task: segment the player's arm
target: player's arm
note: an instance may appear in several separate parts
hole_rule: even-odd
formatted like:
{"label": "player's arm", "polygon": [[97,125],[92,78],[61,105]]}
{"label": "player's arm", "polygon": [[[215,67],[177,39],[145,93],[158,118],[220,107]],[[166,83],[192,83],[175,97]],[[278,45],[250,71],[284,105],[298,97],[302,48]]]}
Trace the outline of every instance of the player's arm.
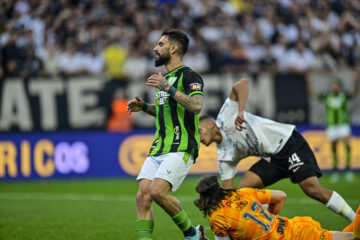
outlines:
{"label": "player's arm", "polygon": [[223,215],[220,216],[218,215],[214,217],[209,217],[209,221],[211,229],[214,234],[215,240],[230,240],[230,238],[227,231],[228,227],[227,221],[225,219],[227,218]]}
{"label": "player's arm", "polygon": [[270,192],[270,203],[268,209],[270,213],[274,214],[278,214],[282,208],[287,196],[285,192],[278,190],[269,190]]}
{"label": "player's arm", "polygon": [[137,112],[141,110],[142,110],[148,114],[154,116],[156,115],[156,111],[155,106],[154,104],[150,104],[146,103],[140,98],[137,96],[127,104],[127,110],[128,114],[131,114],[133,112]]}
{"label": "player's arm", "polygon": [[314,90],[312,86],[312,80],[310,74],[307,74],[306,77],[306,90],[309,96],[315,98],[317,97],[317,93]]}
{"label": "player's arm", "polygon": [[222,187],[225,189],[233,189],[235,187],[233,178],[229,178],[231,179],[222,180]]}
{"label": "player's arm", "polygon": [[191,96],[189,96],[179,91],[176,91],[175,95],[173,96],[175,100],[179,103],[187,110],[194,113],[194,114],[198,114],[201,112],[203,100],[203,95],[199,94],[195,94]]}
{"label": "player's arm", "polygon": [[230,99],[233,101],[237,101],[238,103],[238,115],[235,120],[235,125],[238,130],[246,129],[246,127],[242,124],[246,122],[244,116],[244,112],[248,96],[249,90],[249,81],[246,79],[241,79],[233,85],[233,86],[230,93]]}
{"label": "player's arm", "polygon": [[149,104],[145,102],[144,103],[144,104],[142,108],[143,111],[148,114],[154,116],[156,116],[156,113],[155,104]]}
{"label": "player's arm", "polygon": [[185,94],[179,91],[173,86],[170,85],[163,76],[162,76],[160,72],[159,74],[154,74],[152,75],[148,78],[146,83],[147,85],[156,87],[161,90],[167,92],[180,104],[187,110],[194,113],[194,114],[198,114],[200,113],[202,108],[203,98],[202,94],[195,94],[191,96]]}

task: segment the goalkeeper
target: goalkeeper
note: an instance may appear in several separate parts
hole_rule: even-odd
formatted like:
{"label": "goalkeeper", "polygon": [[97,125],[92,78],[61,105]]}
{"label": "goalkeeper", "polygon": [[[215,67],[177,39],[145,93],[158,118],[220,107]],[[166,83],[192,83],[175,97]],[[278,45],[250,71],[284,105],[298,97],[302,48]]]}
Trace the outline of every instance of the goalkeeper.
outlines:
{"label": "goalkeeper", "polygon": [[[246,239],[277,239],[320,240],[318,239],[330,240],[360,239],[360,205],[357,211],[353,224],[345,229],[354,231],[350,232],[329,231],[322,228],[318,222],[309,217],[295,217],[290,219],[277,215],[280,211],[286,199],[286,195],[283,191],[273,190],[259,190],[251,188],[227,189],[220,187],[216,176],[204,176],[197,185],[196,190],[200,195],[198,199],[194,201],[199,210],[203,212],[204,216],[208,216],[210,225],[212,230],[215,235],[215,240]],[[268,210],[263,207],[263,204],[269,204]]]}

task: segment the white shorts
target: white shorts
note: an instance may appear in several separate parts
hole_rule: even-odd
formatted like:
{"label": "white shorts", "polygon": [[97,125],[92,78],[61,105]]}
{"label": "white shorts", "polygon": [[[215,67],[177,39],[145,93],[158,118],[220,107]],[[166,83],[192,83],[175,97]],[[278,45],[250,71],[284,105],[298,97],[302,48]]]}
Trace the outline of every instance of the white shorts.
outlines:
{"label": "white shorts", "polygon": [[350,136],[351,132],[351,129],[349,125],[348,124],[344,124],[344,125],[333,126],[329,126],[326,131],[327,133],[328,138],[332,141],[340,140],[341,139],[345,137]]}
{"label": "white shorts", "polygon": [[[189,171],[194,161],[193,156],[185,152],[171,152],[166,154],[154,156],[148,156],[145,161],[137,178],[137,182],[142,179],[147,179],[152,180],[155,178],[160,178],[165,180],[169,182],[172,186],[171,192],[174,192],[178,189]],[[187,158],[189,159],[187,161],[183,160]]]}
{"label": "white shorts", "polygon": [[223,180],[232,179],[236,174],[236,167],[239,162],[240,161],[218,161],[218,165],[220,178],[223,182]]}

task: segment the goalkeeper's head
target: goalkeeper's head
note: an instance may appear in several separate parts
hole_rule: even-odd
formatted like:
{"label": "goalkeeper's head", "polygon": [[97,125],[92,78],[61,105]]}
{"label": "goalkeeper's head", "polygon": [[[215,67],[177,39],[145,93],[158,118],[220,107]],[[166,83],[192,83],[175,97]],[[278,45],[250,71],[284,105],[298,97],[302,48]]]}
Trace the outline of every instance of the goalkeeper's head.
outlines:
{"label": "goalkeeper's head", "polygon": [[235,190],[236,189],[223,189],[220,185],[218,181],[218,177],[216,176],[203,176],[200,180],[196,187],[196,191],[200,194],[199,198],[194,201],[194,204],[198,207],[200,211],[202,211],[204,216],[206,217],[207,216],[218,207],[221,200],[225,199],[225,197],[231,194],[231,192]]}

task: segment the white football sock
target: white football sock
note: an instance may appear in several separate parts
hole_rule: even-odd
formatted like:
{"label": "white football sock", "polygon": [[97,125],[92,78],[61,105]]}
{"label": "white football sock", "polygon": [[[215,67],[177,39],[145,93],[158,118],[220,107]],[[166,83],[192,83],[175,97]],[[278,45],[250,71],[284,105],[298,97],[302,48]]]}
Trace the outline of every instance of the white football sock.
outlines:
{"label": "white football sock", "polygon": [[325,205],[334,212],[344,217],[350,221],[351,222],[353,221],[355,217],[355,213],[352,209],[345,201],[337,192],[333,191],[333,192],[329,200]]}

